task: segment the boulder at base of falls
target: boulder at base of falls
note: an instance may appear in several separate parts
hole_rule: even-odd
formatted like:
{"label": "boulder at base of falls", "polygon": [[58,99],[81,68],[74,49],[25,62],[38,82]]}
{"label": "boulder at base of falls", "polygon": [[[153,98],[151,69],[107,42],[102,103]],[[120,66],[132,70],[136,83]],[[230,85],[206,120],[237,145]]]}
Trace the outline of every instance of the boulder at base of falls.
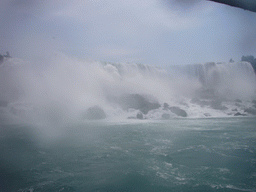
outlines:
{"label": "boulder at base of falls", "polygon": [[98,106],[94,106],[89,108],[88,108],[86,112],[85,113],[84,118],[90,120],[96,120],[105,119],[106,117],[106,115],[103,109],[102,109]]}
{"label": "boulder at base of falls", "polygon": [[158,109],[161,105],[156,101],[151,101],[145,96],[143,96],[139,94],[126,94],[117,99],[115,99],[121,106],[124,110],[127,110],[131,108],[140,110],[143,114],[147,114],[150,110]]}
{"label": "boulder at base of falls", "polygon": [[143,119],[143,114],[140,112],[138,112],[136,117],[138,118],[136,119]]}
{"label": "boulder at base of falls", "polygon": [[244,112],[246,112],[253,115],[256,115],[256,109],[250,107],[246,109],[244,109]]}
{"label": "boulder at base of falls", "polygon": [[242,114],[239,112],[238,112],[233,115],[235,116],[246,116],[246,114]]}
{"label": "boulder at base of falls", "polygon": [[204,113],[205,118],[206,117],[210,117],[212,115],[208,113]]}
{"label": "boulder at base of falls", "polygon": [[168,103],[164,103],[163,108],[163,110],[167,110],[165,111],[169,110],[169,104]]}
{"label": "boulder at base of falls", "polygon": [[170,111],[178,116],[185,117],[187,117],[187,114],[185,110],[181,109],[178,107],[169,107],[169,109]]}
{"label": "boulder at base of falls", "polygon": [[[170,104],[164,103],[163,108],[163,110],[168,111],[166,110],[170,110],[170,111],[178,116],[185,117],[187,117],[187,114],[185,110],[181,109],[180,108],[175,106],[171,107],[168,105]],[[166,117],[167,117],[167,115],[165,112],[162,116],[162,118],[164,118],[163,115]]]}

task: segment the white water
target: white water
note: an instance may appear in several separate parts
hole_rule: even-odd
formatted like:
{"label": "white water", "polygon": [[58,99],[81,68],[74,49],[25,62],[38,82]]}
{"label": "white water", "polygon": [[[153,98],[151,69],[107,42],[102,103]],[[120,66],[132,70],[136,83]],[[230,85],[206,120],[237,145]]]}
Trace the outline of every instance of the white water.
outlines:
{"label": "white water", "polygon": [[[129,94],[138,94],[142,96],[150,102],[158,102],[162,107],[150,111],[144,115],[144,119],[161,119],[163,113],[167,113],[172,117],[178,116],[170,111],[166,112],[163,108],[163,104],[167,103],[171,106],[176,106],[186,111],[189,117],[213,117],[234,116],[235,113],[240,112],[246,114],[243,110],[254,105],[250,102],[255,98],[256,83],[254,71],[250,64],[245,62],[238,63],[204,64],[170,67],[163,69],[157,67],[140,64],[109,63],[90,61],[84,61],[68,57],[61,54],[56,54],[49,58],[34,62],[25,62],[21,60],[13,58],[5,59],[4,63],[0,65],[0,100],[8,101],[8,107],[1,107],[2,114],[7,113],[10,117],[19,119],[26,122],[44,125],[48,125],[61,126],[71,122],[84,120],[82,114],[89,108],[96,105],[103,109],[106,114],[106,119],[116,121],[126,120],[130,117],[135,117],[140,109],[131,109],[124,110],[119,102],[110,102],[109,98],[113,98],[117,100],[123,96]],[[217,109],[209,104],[217,100],[222,107],[223,105],[228,109]],[[234,102],[235,99],[242,99],[241,103]]]}
{"label": "white water", "polygon": [[187,75],[191,78],[195,78],[199,80],[206,89],[213,89],[219,97],[220,96],[231,99],[238,99],[236,98],[245,99],[251,99],[255,94],[255,74],[253,69],[250,63],[246,62],[239,62],[235,63],[221,63],[217,64],[213,63],[199,64],[182,66],[176,67],[176,71],[180,71],[183,75]]}

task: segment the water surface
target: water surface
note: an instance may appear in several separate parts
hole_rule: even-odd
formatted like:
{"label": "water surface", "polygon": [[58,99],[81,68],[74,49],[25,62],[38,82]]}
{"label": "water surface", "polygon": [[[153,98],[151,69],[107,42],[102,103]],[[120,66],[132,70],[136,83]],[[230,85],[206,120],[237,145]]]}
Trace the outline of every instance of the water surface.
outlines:
{"label": "water surface", "polygon": [[120,123],[98,122],[84,123],[73,125],[63,128],[61,134],[56,134],[52,137],[42,131],[27,125],[1,125],[0,150],[1,169],[0,173],[1,191],[256,191],[256,118],[213,118],[211,119],[173,119],[169,121],[157,121],[153,122],[139,121],[131,121],[131,123]]}

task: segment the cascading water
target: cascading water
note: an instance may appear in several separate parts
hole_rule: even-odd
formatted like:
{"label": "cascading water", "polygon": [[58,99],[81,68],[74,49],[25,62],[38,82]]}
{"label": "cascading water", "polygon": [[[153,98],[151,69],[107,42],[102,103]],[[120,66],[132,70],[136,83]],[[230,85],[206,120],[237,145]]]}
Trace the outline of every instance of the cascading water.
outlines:
{"label": "cascading water", "polygon": [[[110,120],[139,119],[168,119],[174,117],[204,117],[233,116],[237,114],[246,115],[250,115],[254,113],[254,107],[252,101],[255,97],[256,83],[254,71],[250,63],[245,62],[216,64],[212,63],[178,66],[163,69],[156,67],[140,64],[130,64],[84,61],[69,58],[61,54],[56,54],[53,57],[37,63],[26,62],[12,58],[6,59],[0,67],[1,78],[0,91],[0,102],[8,104],[0,106],[2,111],[1,114],[8,113],[11,118],[17,117],[25,121],[32,123],[48,124],[60,126],[71,121],[83,121],[89,117],[93,117],[92,119],[103,117]],[[248,112],[248,107],[252,110]]]}
{"label": "cascading water", "polygon": [[255,95],[256,88],[255,85],[256,79],[254,71],[250,63],[246,62],[228,63],[217,63],[219,64],[213,63],[199,64],[180,66],[174,66],[173,69],[177,72],[191,79],[196,79],[202,84],[202,88],[205,89],[214,91],[217,96],[223,97],[227,99],[252,99]]}

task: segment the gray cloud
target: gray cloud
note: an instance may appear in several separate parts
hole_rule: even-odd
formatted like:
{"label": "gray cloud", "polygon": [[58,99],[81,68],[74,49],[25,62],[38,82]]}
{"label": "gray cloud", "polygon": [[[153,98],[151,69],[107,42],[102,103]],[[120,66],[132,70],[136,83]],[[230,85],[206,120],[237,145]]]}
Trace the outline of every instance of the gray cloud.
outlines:
{"label": "gray cloud", "polygon": [[56,10],[61,6],[65,5],[65,3],[60,4],[55,0],[50,1],[50,0],[41,1],[37,0],[3,0],[0,4],[1,9],[0,17],[1,15],[0,26],[0,37],[1,41],[0,48],[0,54],[2,54],[9,50],[11,55],[15,57],[28,58],[32,55],[40,55],[40,56],[52,51],[56,48],[58,43],[54,42],[53,36],[50,29],[45,30],[44,22],[42,19],[46,15],[48,15],[51,11]]}
{"label": "gray cloud", "polygon": [[[238,49],[238,45],[245,50],[252,50],[255,46],[255,24],[253,15],[241,13],[241,18],[236,12],[244,12],[242,10],[203,0],[140,0],[122,1],[116,0],[108,1],[100,0],[96,1],[92,0],[75,0],[71,1],[65,0],[2,0],[0,3],[0,14],[1,18],[0,23],[0,37],[2,41],[0,47],[0,54],[9,51],[12,56],[24,58],[23,56],[31,54],[36,55],[42,55],[55,50],[74,56],[83,57],[83,56],[95,59],[115,61],[129,61],[131,62],[139,60],[144,63],[167,63],[171,62],[176,63],[191,63],[212,60],[216,57],[221,60],[232,57],[233,44],[237,45],[236,52]],[[228,10],[234,9],[234,12]],[[232,41],[233,37],[237,38]]]}

